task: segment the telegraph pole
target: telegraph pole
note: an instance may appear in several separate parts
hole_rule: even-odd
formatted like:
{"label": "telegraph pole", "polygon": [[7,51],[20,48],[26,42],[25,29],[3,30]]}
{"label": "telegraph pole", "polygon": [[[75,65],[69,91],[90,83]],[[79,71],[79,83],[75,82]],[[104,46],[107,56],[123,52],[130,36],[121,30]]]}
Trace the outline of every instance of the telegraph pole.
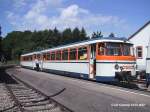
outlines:
{"label": "telegraph pole", "polygon": [[0,25],[0,60],[2,63],[6,63],[6,60],[2,50],[2,35],[1,37],[2,32],[1,29],[2,29]]}
{"label": "telegraph pole", "polygon": [[1,62],[2,51],[1,47],[2,49],[1,45],[2,43],[1,32],[2,34],[1,29],[1,24],[0,27],[0,60]]}
{"label": "telegraph pole", "polygon": [[1,28],[1,24],[0,27],[0,54],[1,56],[2,48],[2,39],[1,35],[2,33]]}

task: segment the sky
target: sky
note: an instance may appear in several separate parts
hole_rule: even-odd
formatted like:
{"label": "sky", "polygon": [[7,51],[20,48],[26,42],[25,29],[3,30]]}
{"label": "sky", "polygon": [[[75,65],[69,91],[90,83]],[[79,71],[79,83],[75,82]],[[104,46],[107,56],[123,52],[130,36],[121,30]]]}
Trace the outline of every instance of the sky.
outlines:
{"label": "sky", "polygon": [[141,27],[147,22],[150,21],[150,0],[0,0],[0,24],[2,28],[2,36],[5,37],[9,32],[14,31],[21,31],[30,30],[32,31],[37,30],[52,29],[56,27],[61,31],[65,30],[64,29],[69,27],[73,29],[73,28],[77,27],[81,28],[84,27],[87,32],[88,35],[91,36],[92,32],[101,31],[104,36],[108,36],[112,31],[116,36],[121,37],[128,37],[138,30]]}

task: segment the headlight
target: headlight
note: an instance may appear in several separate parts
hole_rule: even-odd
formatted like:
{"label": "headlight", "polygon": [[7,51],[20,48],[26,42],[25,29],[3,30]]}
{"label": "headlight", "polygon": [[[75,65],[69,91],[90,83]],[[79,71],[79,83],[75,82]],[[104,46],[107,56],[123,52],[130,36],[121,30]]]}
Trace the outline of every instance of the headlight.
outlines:
{"label": "headlight", "polygon": [[135,68],[136,69],[138,69],[138,65],[136,63]]}
{"label": "headlight", "polygon": [[114,67],[117,71],[119,69],[119,65],[117,64],[116,63]]}
{"label": "headlight", "polygon": [[124,69],[121,65],[120,70],[122,71]]}

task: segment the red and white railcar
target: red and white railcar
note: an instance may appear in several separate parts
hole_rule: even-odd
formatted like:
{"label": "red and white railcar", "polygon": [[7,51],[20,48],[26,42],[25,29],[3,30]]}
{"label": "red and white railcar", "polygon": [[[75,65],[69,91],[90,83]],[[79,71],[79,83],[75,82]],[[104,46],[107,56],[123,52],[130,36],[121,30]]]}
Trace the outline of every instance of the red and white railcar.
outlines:
{"label": "red and white railcar", "polygon": [[34,52],[22,55],[21,56],[21,65],[25,67],[29,67],[34,69],[36,67],[35,63],[35,59],[38,59],[39,63],[39,66],[42,71],[48,71],[54,73],[56,73],[69,76],[78,77],[100,81],[112,81],[125,80],[129,80],[131,76],[135,76],[136,68],[136,62],[135,57],[133,53],[133,45],[128,41],[121,39],[117,39],[103,38],[101,39],[94,39],[71,44],[58,47],[44,50],[38,52]]}

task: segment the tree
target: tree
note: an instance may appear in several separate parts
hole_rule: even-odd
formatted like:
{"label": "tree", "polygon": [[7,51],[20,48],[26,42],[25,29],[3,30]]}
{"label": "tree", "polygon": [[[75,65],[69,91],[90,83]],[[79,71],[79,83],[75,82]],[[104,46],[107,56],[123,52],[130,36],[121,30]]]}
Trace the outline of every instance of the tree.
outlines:
{"label": "tree", "polygon": [[80,32],[80,40],[84,40],[88,39],[85,29],[84,30],[83,26]]}
{"label": "tree", "polygon": [[110,33],[109,37],[112,38],[116,37],[115,36],[114,33]]}
{"label": "tree", "polygon": [[53,38],[53,45],[56,46],[60,45],[60,42],[61,34],[56,27],[55,27],[53,31],[52,40]]}
{"label": "tree", "polygon": [[53,30],[49,29],[48,31],[47,40],[46,38],[46,43],[47,43],[49,48],[53,47],[54,46],[53,41]]}
{"label": "tree", "polygon": [[103,36],[100,30],[100,32],[96,31],[98,32],[93,32],[91,39],[92,38],[103,38]]}
{"label": "tree", "polygon": [[76,42],[80,40],[80,30],[76,27],[75,29],[74,27],[72,34],[73,32],[73,36],[71,42]]}
{"label": "tree", "polygon": [[61,44],[64,44],[62,45],[70,43],[70,41],[71,41],[73,36],[72,32],[70,28],[66,28],[62,33],[61,42]]}
{"label": "tree", "polygon": [[55,47],[60,45],[64,45],[70,43],[79,41],[87,39],[86,34],[86,32],[84,28],[81,29],[81,31],[77,28],[73,29],[73,31],[69,28],[68,28],[61,32],[56,28],[47,30],[39,31],[32,31],[34,32],[28,31],[13,31],[7,34],[7,35],[2,41],[2,48],[5,54],[9,60],[14,59],[19,59],[20,55],[24,53],[33,52],[31,51],[36,51],[48,48]]}

